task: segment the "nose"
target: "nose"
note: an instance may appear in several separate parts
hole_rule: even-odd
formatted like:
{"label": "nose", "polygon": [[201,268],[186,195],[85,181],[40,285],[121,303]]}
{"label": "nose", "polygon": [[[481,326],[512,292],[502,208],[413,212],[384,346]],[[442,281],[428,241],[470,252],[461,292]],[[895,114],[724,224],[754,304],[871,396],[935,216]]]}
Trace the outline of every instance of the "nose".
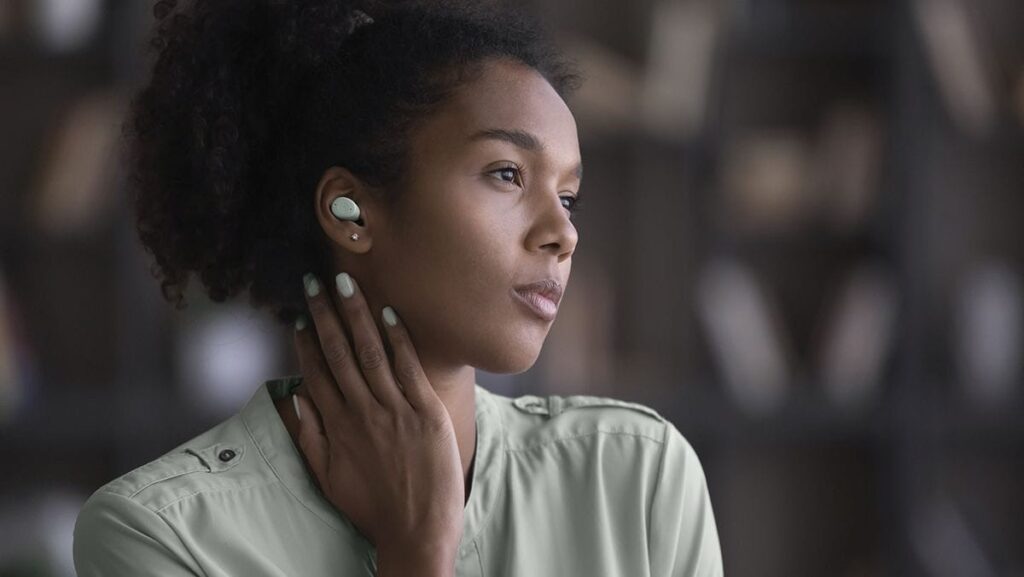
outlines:
{"label": "nose", "polygon": [[555,193],[545,193],[538,203],[538,211],[532,228],[527,240],[530,250],[546,250],[558,256],[558,262],[562,262],[572,256],[578,241],[578,234],[575,226],[569,218],[569,212],[562,203],[562,199]]}

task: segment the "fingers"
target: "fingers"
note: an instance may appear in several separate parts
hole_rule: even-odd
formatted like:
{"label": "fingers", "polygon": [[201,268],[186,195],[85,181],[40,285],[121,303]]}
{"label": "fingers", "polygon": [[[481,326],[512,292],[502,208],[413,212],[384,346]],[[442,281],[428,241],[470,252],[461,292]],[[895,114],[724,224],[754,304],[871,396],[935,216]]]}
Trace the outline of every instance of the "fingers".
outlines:
{"label": "fingers", "polygon": [[394,358],[394,375],[405,396],[409,403],[417,412],[428,413],[437,408],[438,399],[423,370],[407,330],[405,326],[391,307],[385,307],[382,314],[386,333],[392,349]]}
{"label": "fingers", "polygon": [[371,391],[381,405],[397,410],[410,405],[400,389],[392,373],[380,333],[363,295],[354,279],[342,271],[336,278],[336,286],[340,296],[344,313],[354,341],[353,347],[360,368]]}
{"label": "fingers", "polygon": [[307,388],[320,410],[331,420],[340,418],[345,408],[345,401],[340,390],[334,384],[334,377],[320,351],[321,346],[313,327],[307,325],[307,318],[301,314],[296,321],[294,339],[300,370]]}
{"label": "fingers", "polygon": [[[326,378],[315,379],[311,386],[310,393],[319,406],[322,397],[330,397],[329,389],[340,390],[346,408],[362,413],[368,412],[377,403],[365,382],[342,326],[340,317],[329,297],[316,277],[308,273],[304,278],[306,300],[314,322],[319,343],[317,350],[326,365]],[[326,416],[331,420],[332,412],[325,411]],[[318,396],[316,388],[320,389]]]}
{"label": "fingers", "polygon": [[297,403],[299,416],[299,445],[320,487],[324,487],[329,469],[329,443],[324,431],[321,418],[317,410],[309,400],[297,394],[292,394],[293,402]]}

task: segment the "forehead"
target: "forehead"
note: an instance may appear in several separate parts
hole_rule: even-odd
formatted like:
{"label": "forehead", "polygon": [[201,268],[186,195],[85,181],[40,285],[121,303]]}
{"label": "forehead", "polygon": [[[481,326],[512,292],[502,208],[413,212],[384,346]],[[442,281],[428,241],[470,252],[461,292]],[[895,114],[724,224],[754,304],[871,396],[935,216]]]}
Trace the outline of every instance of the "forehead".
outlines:
{"label": "forehead", "polygon": [[543,146],[545,154],[554,162],[567,165],[579,161],[579,149],[576,122],[567,105],[550,84],[539,72],[524,64],[506,60],[491,60],[485,63],[480,76],[463,85],[421,126],[417,137],[430,143],[444,142],[445,147],[434,147],[433,153],[463,154],[468,148],[481,146],[480,142],[470,142],[470,136],[484,129],[520,130],[534,134]]}

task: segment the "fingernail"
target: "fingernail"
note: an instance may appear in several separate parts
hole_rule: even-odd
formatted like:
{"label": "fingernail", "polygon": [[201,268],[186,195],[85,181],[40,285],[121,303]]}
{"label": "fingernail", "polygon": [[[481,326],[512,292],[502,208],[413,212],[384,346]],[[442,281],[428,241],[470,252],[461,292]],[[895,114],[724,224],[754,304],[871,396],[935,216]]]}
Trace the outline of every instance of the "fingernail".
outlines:
{"label": "fingernail", "polygon": [[347,273],[343,272],[337,275],[336,280],[337,287],[342,296],[347,298],[352,296],[354,293],[354,287],[352,278]]}
{"label": "fingernail", "polygon": [[305,315],[301,314],[296,317],[295,322],[295,331],[301,331],[308,325],[306,320]]}
{"label": "fingernail", "polygon": [[397,325],[397,317],[394,310],[389,306],[385,306],[383,310],[382,314],[384,322],[389,326],[393,327]]}
{"label": "fingernail", "polygon": [[308,296],[313,297],[319,294],[320,289],[320,285],[315,276],[311,272],[304,275],[303,279]]}
{"label": "fingernail", "polygon": [[292,396],[293,403],[297,418],[301,421],[301,417],[299,405],[297,397],[294,393]]}

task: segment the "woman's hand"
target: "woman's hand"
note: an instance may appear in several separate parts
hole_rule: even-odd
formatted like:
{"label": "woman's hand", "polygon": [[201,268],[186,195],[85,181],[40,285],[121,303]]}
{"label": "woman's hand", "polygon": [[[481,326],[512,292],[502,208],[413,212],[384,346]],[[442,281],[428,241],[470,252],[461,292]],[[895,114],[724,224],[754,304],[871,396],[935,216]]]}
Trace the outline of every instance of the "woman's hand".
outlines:
{"label": "woman's hand", "polygon": [[343,313],[354,342],[350,343],[332,301],[314,276],[306,275],[306,297],[315,326],[294,331],[303,380],[314,404],[298,395],[301,411],[299,443],[324,496],[350,519],[378,550],[378,557],[385,555],[449,556],[453,563],[462,532],[464,501],[464,478],[455,433],[449,414],[427,380],[404,325],[398,320],[396,326],[383,325],[394,354],[395,372],[391,368],[376,325],[363,296],[352,280],[354,292],[349,298],[340,293]]}

